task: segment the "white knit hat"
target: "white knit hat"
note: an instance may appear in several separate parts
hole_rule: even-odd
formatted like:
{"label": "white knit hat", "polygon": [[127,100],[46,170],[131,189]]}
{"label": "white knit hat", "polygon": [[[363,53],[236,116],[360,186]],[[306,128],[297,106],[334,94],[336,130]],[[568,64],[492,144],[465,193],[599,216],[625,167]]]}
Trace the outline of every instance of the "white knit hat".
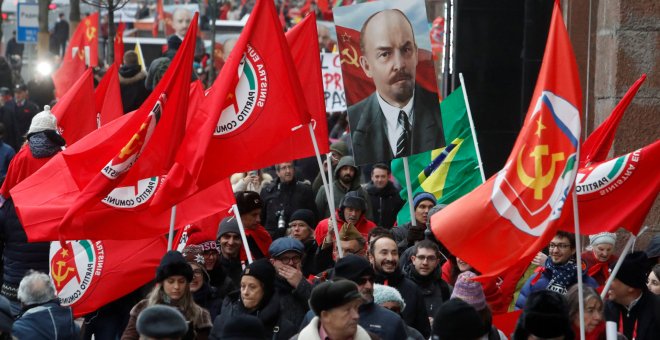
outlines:
{"label": "white knit hat", "polygon": [[616,234],[607,232],[597,233],[599,234],[590,235],[589,237],[590,241],[590,245],[593,246],[604,243],[613,245],[614,247],[616,240]]}
{"label": "white knit hat", "polygon": [[57,131],[57,121],[56,117],[52,114],[50,110],[50,106],[46,105],[43,111],[35,115],[32,120],[27,135],[47,130],[52,130]]}

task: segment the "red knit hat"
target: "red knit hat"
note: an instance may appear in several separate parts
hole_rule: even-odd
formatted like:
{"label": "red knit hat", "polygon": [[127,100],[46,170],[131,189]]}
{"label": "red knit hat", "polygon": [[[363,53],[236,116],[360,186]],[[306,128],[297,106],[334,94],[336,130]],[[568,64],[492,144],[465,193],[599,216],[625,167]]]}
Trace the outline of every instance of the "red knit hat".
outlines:
{"label": "red knit hat", "polygon": [[185,246],[196,245],[200,246],[202,251],[215,250],[219,252],[219,250],[215,239],[204,236],[204,234],[201,229],[197,226],[193,226],[188,232],[188,239]]}

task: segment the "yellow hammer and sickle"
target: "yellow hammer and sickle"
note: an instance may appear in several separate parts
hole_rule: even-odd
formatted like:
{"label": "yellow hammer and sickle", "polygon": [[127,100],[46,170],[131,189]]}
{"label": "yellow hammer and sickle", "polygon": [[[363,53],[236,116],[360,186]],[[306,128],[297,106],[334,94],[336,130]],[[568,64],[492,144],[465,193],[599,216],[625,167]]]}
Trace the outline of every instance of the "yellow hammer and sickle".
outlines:
{"label": "yellow hammer and sickle", "polygon": [[543,156],[549,155],[548,145],[538,145],[529,153],[529,157],[534,158],[534,177],[529,176],[525,171],[522,164],[522,156],[525,146],[523,146],[517,157],[517,174],[522,183],[527,187],[534,189],[534,198],[537,200],[543,200],[543,189],[547,187],[552,181],[556,168],[556,162],[563,161],[564,159],[564,153],[553,153],[551,156],[551,166],[547,173],[543,175],[542,162]]}
{"label": "yellow hammer and sickle", "polygon": [[96,33],[96,28],[90,25],[90,26],[87,27],[86,32],[87,39],[90,41],[95,37]]}
{"label": "yellow hammer and sickle", "polygon": [[[341,58],[341,63],[347,63],[354,66],[359,68],[360,67],[358,61],[358,54],[354,47],[350,46],[342,50],[341,54],[347,58]],[[350,47],[351,51],[348,51]],[[352,50],[352,54],[350,53]]]}
{"label": "yellow hammer and sickle", "polygon": [[131,139],[121,150],[119,157],[121,159],[125,158],[126,155],[130,155],[134,153],[135,149],[141,145],[142,143],[140,133],[141,132],[146,128],[147,124],[143,123],[137,133],[133,135]]}
{"label": "yellow hammer and sickle", "polygon": [[75,269],[71,267],[67,267],[63,274],[62,269],[62,267],[66,265],[66,261],[58,261],[56,262],[57,266],[57,271],[53,273],[52,274],[53,278],[56,282],[58,287],[62,286],[61,285],[61,282],[65,280],[67,277],[69,272],[74,271],[75,271]]}

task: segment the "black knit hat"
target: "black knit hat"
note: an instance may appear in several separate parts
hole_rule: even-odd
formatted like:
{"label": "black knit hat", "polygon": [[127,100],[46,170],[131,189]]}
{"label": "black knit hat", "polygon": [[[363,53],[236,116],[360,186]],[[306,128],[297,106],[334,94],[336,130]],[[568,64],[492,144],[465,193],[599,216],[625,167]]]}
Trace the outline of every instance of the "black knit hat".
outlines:
{"label": "black knit hat", "polygon": [[299,209],[295,211],[294,211],[289,219],[289,223],[290,222],[298,220],[305,222],[311,229],[315,229],[317,224],[316,217],[313,211],[312,211],[308,209]]}
{"label": "black knit hat", "polygon": [[355,282],[365,276],[374,276],[374,272],[373,268],[367,259],[357,255],[349,254],[337,260],[334,269],[333,278],[344,278]]}
{"label": "black knit hat", "polygon": [[230,316],[227,320],[224,326],[220,331],[220,339],[227,340],[264,340],[266,332],[262,322],[258,317],[247,314],[241,314],[243,315]]}
{"label": "black knit hat", "polygon": [[482,319],[476,310],[472,306],[460,299],[451,299],[440,306],[434,318],[432,327],[433,334],[438,336],[442,340],[453,340],[476,339],[484,335],[484,328]]}
{"label": "black knit hat", "polygon": [[243,273],[243,276],[251,276],[255,278],[261,282],[263,286],[264,290],[264,296],[262,300],[262,304],[270,299],[273,293],[274,288],[274,284],[276,276],[276,272],[274,267],[267,258],[263,258],[254,261],[246,267]]}
{"label": "black knit hat", "polygon": [[355,209],[359,209],[364,212],[367,210],[366,200],[361,196],[359,192],[355,191],[348,191],[344,197],[341,201],[340,206],[340,211],[343,211],[344,207],[349,207]]}
{"label": "black knit hat", "polygon": [[221,222],[218,230],[216,239],[220,239],[224,234],[230,233],[234,233],[240,235],[240,231],[237,220],[234,216],[229,216],[231,217],[225,217]]}
{"label": "black knit hat", "polygon": [[169,277],[179,275],[184,276],[188,282],[192,281],[193,277],[193,272],[192,267],[188,263],[182,254],[179,251],[169,250],[161,260],[160,264],[157,268],[156,273],[156,282],[161,282]]}
{"label": "black knit hat", "polygon": [[649,268],[648,258],[645,252],[641,251],[637,251],[629,254],[625,257],[617,274],[616,275],[616,279],[617,279],[626,285],[633,288],[642,289],[646,288],[647,276],[646,274]]}
{"label": "black knit hat", "polygon": [[313,289],[310,296],[309,303],[311,309],[318,317],[323,312],[346,304],[357,299],[362,299],[362,296],[359,291],[357,286],[354,282],[347,280],[339,280],[337,281],[327,281],[320,284]]}
{"label": "black knit hat", "polygon": [[246,214],[251,212],[256,209],[261,209],[263,205],[262,200],[260,196],[257,192],[251,191],[239,191],[235,193],[235,198],[238,209],[240,214]]}
{"label": "black knit hat", "polygon": [[146,308],[138,315],[136,323],[136,329],[140,335],[152,338],[181,338],[187,333],[188,325],[182,314],[176,309],[169,306],[157,304]]}
{"label": "black knit hat", "polygon": [[544,290],[531,293],[526,301],[521,318],[523,319],[522,326],[530,335],[543,338],[553,338],[572,334],[567,303],[563,295],[552,291]]}

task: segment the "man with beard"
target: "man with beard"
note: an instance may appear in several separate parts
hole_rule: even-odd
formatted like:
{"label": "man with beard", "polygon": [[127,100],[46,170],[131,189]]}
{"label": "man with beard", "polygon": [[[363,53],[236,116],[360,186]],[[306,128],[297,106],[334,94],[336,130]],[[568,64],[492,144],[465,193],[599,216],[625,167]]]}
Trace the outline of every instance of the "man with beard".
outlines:
{"label": "man with beard", "polygon": [[[359,168],[355,166],[354,160],[352,156],[344,156],[339,161],[334,171],[335,180],[331,183],[331,189],[334,195],[334,206],[337,207],[345,196],[349,191],[356,191],[366,202],[366,209],[364,212],[369,220],[373,219],[371,203],[368,199],[368,194],[361,186],[359,176]],[[330,217],[330,212],[324,186],[322,186],[317,193],[315,202],[321,218],[325,218]]]}
{"label": "man with beard", "polygon": [[359,61],[362,69],[367,77],[373,79],[376,90],[373,94],[358,103],[347,107],[354,154],[358,164],[372,163],[389,160],[438,148],[444,145],[444,139],[437,94],[428,91],[415,83],[416,68],[418,61],[418,51],[412,25],[403,12],[394,8],[375,13],[364,22],[360,34],[360,47],[362,54]]}
{"label": "man with beard", "polygon": [[399,191],[389,179],[391,172],[389,167],[385,164],[381,163],[377,163],[373,167],[371,174],[371,180],[366,186],[366,190],[369,196],[373,210],[374,222],[379,226],[391,229],[394,225],[398,211],[403,207],[404,203],[399,194]]}
{"label": "man with beard", "polygon": [[233,286],[237,289],[239,286],[243,268],[242,267],[243,264],[240,257],[241,249],[243,245],[237,221],[234,216],[223,218],[219,226],[216,239],[219,244],[219,248],[220,253],[213,269],[208,271],[211,281],[211,285],[218,287],[223,285],[225,275],[229,277],[232,281]]}
{"label": "man with beard", "polygon": [[370,245],[369,254],[369,259],[373,267],[375,275],[375,283],[377,283],[396,288],[402,294],[407,308],[402,312],[402,317],[406,324],[416,329],[427,339],[431,334],[431,329],[428,315],[421,290],[414,282],[404,276],[398,265],[399,259],[398,247],[394,239],[386,235],[375,238]]}
{"label": "man with beard", "polygon": [[400,253],[402,253],[410,247],[414,246],[416,242],[424,240],[428,222],[429,222],[429,212],[436,204],[436,199],[433,194],[426,192],[419,192],[414,196],[412,201],[414,209],[414,217],[416,221],[416,226],[413,226],[411,222],[398,226],[392,229],[393,234],[398,245]]}
{"label": "man with beard", "polygon": [[295,325],[299,325],[309,309],[308,301],[311,293],[312,287],[310,283],[304,278],[301,265],[304,252],[304,245],[299,241],[295,239],[287,237],[283,237],[274,241],[269,248],[270,260],[276,270],[277,274],[274,284],[275,290],[279,296],[283,317]]}
{"label": "man with beard", "polygon": [[441,304],[450,299],[451,293],[449,285],[441,279],[440,266],[440,253],[437,244],[429,240],[424,240],[417,243],[413,248],[413,254],[411,257],[411,262],[408,266],[404,267],[404,272],[407,277],[418,285],[422,293],[428,315],[432,317],[437,311]]}
{"label": "man with beard", "polygon": [[[370,230],[377,226],[374,223],[366,218],[365,215],[367,208],[367,202],[359,192],[355,191],[350,191],[343,198],[336,212],[336,217],[339,230],[342,230],[344,224],[353,224],[362,235],[366,239]],[[330,226],[331,219],[329,217],[320,221],[315,230],[315,236],[317,243],[321,246],[325,243],[332,243],[333,230]]]}

